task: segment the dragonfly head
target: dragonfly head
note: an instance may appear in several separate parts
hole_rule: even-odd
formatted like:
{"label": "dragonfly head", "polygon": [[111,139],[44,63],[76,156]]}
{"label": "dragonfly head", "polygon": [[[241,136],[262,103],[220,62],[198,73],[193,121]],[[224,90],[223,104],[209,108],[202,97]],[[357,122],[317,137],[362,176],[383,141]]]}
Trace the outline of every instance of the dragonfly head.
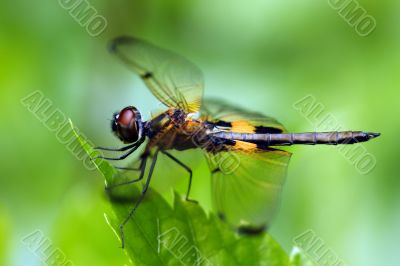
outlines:
{"label": "dragonfly head", "polygon": [[112,121],[111,126],[113,132],[119,139],[125,143],[132,143],[138,141],[142,137],[143,129],[143,124],[140,112],[136,108],[132,106],[128,106],[123,109],[118,113],[114,113]]}

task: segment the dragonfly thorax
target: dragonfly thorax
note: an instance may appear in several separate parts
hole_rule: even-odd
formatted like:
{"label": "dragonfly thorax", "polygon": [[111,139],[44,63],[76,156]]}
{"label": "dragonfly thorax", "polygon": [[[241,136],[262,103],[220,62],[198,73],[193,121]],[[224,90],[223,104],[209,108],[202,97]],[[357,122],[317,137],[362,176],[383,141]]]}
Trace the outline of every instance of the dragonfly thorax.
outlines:
{"label": "dragonfly thorax", "polygon": [[187,113],[184,111],[180,109],[171,108],[166,112],[169,117],[171,121],[175,126],[176,127],[181,127],[185,122],[187,117]]}

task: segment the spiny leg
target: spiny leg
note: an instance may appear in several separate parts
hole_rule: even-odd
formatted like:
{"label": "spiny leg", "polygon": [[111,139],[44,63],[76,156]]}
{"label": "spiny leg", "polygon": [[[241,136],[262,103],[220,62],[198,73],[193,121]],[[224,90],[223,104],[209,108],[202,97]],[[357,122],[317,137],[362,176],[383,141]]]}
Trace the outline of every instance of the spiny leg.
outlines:
{"label": "spiny leg", "polygon": [[129,220],[133,215],[136,210],[144,198],[145,195],[149,186],[154,169],[157,159],[157,157],[159,150],[157,150],[154,155],[150,168],[146,182],[143,188],[140,196],[138,200],[135,204],[134,208],[131,210],[129,214],[120,226],[120,232],[121,236],[122,248],[124,248],[124,227]]}
{"label": "spiny leg", "polygon": [[140,161],[140,165],[137,167],[122,167],[113,165],[113,167],[119,170],[132,171],[141,171],[143,160],[145,157],[148,158],[149,154],[145,152],[133,163],[137,163],[135,162]]}
{"label": "spiny leg", "polygon": [[191,188],[192,180],[192,171],[188,166],[183,163],[178,159],[169,153],[165,151],[162,151],[162,153],[169,157],[171,159],[185,169],[189,174],[189,182],[187,191],[186,196],[186,200],[192,202],[197,203],[197,201],[195,200],[190,199],[189,196]]}
{"label": "spiny leg", "polygon": [[128,152],[119,157],[115,158],[110,157],[98,156],[91,159],[93,160],[98,159],[98,158],[106,160],[123,160],[135,151],[136,151],[138,147],[140,147],[143,142],[144,142],[144,137],[136,142],[130,145],[123,147],[119,149],[105,148],[98,147],[97,149],[100,150],[120,151],[124,151],[130,149]]}
{"label": "spiny leg", "polygon": [[106,190],[110,190],[114,189],[114,188],[119,186],[131,184],[139,181],[143,179],[146,167],[146,164],[148,156],[149,155],[146,154],[142,155],[142,156],[140,165],[138,169],[134,169],[140,171],[140,174],[138,178],[128,181],[116,184],[114,184],[110,186],[106,187]]}
{"label": "spiny leg", "polygon": [[96,150],[113,151],[125,151],[136,146],[137,144],[138,143],[134,143],[130,145],[129,145],[119,148],[114,148],[98,147],[93,148]]}
{"label": "spiny leg", "polygon": [[133,147],[133,148],[126,153],[121,156],[116,158],[108,157],[98,156],[93,158],[93,160],[100,158],[100,159],[109,160],[122,160],[126,158],[135,151],[137,150],[137,149],[140,145],[141,144],[134,146]]}
{"label": "spiny leg", "polygon": [[140,168],[140,166],[135,168],[129,167],[124,167],[116,166],[112,166],[115,168],[119,170],[130,171],[138,171],[142,170]]}

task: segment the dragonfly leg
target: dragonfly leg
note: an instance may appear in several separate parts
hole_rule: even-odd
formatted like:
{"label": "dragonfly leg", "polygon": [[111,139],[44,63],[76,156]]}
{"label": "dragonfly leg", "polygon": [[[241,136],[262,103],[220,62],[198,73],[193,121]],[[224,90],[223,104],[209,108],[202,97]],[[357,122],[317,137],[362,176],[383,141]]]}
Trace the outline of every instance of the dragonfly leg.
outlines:
{"label": "dragonfly leg", "polygon": [[140,169],[140,167],[135,168],[129,167],[123,167],[117,166],[113,166],[115,169],[129,171],[139,171]]}
{"label": "dragonfly leg", "polygon": [[[155,166],[157,159],[157,157],[159,150],[157,150],[154,155],[152,161],[148,175],[146,182],[142,190],[141,194],[134,207],[130,212],[123,222],[121,223],[120,228],[121,240],[122,248],[124,248],[124,227],[133,215],[140,204],[144,198],[150,183],[151,179]],[[142,171],[143,173],[145,172],[143,171]]]}
{"label": "dragonfly leg", "polygon": [[119,170],[132,171],[140,171],[140,169],[141,171],[140,166],[136,168],[128,167],[112,166],[115,168]]}
{"label": "dragonfly leg", "polygon": [[99,147],[96,149],[101,150],[120,151],[124,151],[130,149],[128,152],[119,157],[115,158],[110,157],[98,156],[91,159],[93,160],[98,159],[98,158],[106,160],[123,160],[135,151],[136,151],[139,146],[144,142],[144,138],[143,138],[138,141],[130,145],[123,147],[119,149],[115,149],[101,148]]}
{"label": "dragonfly leg", "polygon": [[[139,167],[137,168],[128,168],[128,169],[133,170],[140,171],[140,174],[138,178],[128,181],[116,184],[110,185],[112,186],[107,186],[106,189],[108,191],[120,186],[127,185],[137,182],[143,179],[146,167],[146,164],[148,156],[147,154],[146,154],[141,157],[141,162]],[[127,169],[127,168],[120,167],[116,167],[116,168],[121,169]]]}
{"label": "dragonfly leg", "polygon": [[119,148],[115,148],[99,147],[94,147],[95,150],[113,151],[125,151],[136,146],[138,144],[134,143],[130,145],[129,145]]}
{"label": "dragonfly leg", "polygon": [[138,147],[139,147],[141,143],[137,144],[136,144],[130,148],[132,149],[130,150],[126,153],[119,157],[115,158],[111,157],[107,157],[99,156],[93,158],[93,160],[100,158],[100,159],[109,160],[122,160],[126,158],[135,151],[136,151]]}
{"label": "dragonfly leg", "polygon": [[189,174],[189,182],[187,191],[186,196],[186,200],[192,202],[197,203],[197,201],[195,200],[190,199],[189,195],[190,193],[192,181],[192,171],[188,166],[183,163],[178,159],[169,153],[165,151],[162,151],[162,153],[169,157],[171,159],[185,169]]}
{"label": "dragonfly leg", "polygon": [[122,160],[126,158],[131,154],[138,148],[136,147],[133,148],[129,151],[121,156],[116,158],[111,157],[107,157],[99,156],[93,158],[93,160],[97,159],[101,158],[99,159],[110,160]]}

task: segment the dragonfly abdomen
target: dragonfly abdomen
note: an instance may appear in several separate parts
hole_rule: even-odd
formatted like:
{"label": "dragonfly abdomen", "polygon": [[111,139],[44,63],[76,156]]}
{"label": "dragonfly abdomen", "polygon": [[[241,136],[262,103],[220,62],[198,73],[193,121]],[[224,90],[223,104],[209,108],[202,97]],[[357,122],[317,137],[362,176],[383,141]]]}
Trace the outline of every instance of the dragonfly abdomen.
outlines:
{"label": "dragonfly abdomen", "polygon": [[286,146],[298,144],[308,145],[325,144],[329,145],[348,144],[352,144],[367,141],[380,135],[379,133],[355,131],[343,131],[341,132],[336,131],[332,132],[318,132],[296,133],[270,133],[260,134],[246,133],[224,132],[220,132],[213,134],[213,136],[225,139],[233,140],[237,140],[259,144],[266,146]]}

